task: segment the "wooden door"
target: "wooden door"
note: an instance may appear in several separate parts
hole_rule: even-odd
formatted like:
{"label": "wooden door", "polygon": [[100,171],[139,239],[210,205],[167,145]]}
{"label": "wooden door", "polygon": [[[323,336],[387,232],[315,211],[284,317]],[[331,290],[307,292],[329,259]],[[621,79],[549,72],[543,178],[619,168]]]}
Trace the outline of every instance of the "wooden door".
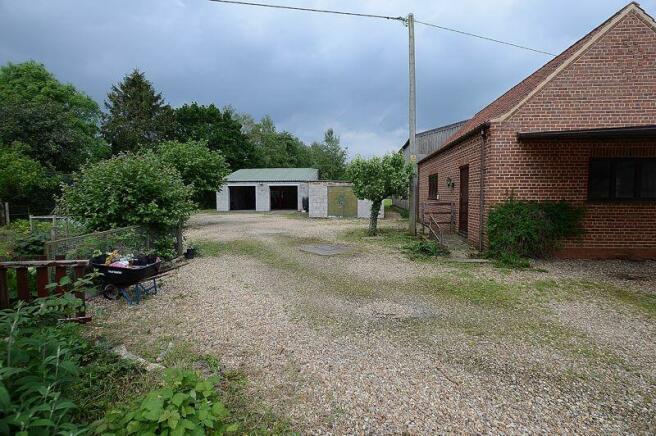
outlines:
{"label": "wooden door", "polygon": [[351,186],[328,186],[328,216],[345,217],[357,217],[357,200]]}
{"label": "wooden door", "polygon": [[462,234],[467,235],[468,231],[469,193],[469,165],[460,167],[460,184],[459,207],[459,232]]}

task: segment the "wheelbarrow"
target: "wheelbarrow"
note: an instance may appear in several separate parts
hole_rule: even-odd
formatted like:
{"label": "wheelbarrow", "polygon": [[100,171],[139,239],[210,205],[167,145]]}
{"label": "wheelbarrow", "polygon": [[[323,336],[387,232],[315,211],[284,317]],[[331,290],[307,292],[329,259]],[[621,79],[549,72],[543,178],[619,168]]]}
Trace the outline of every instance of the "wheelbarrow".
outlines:
{"label": "wheelbarrow", "polygon": [[[158,290],[156,279],[160,269],[161,261],[159,257],[151,256],[140,256],[130,266],[117,266],[105,265],[107,255],[101,255],[91,259],[90,263],[93,269],[102,274],[102,291],[105,298],[112,300],[116,300],[119,296],[123,296],[129,305],[138,304],[143,296],[151,294],[156,294]],[[128,291],[130,287],[134,287],[134,298],[131,297]]]}

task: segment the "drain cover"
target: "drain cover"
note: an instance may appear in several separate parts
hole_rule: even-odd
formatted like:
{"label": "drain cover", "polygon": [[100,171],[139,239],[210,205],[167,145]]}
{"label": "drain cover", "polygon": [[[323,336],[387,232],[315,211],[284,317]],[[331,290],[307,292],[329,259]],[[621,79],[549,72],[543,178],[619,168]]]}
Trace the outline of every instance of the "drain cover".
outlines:
{"label": "drain cover", "polygon": [[352,250],[347,246],[334,244],[308,244],[300,247],[301,251],[323,256],[330,256],[348,253]]}

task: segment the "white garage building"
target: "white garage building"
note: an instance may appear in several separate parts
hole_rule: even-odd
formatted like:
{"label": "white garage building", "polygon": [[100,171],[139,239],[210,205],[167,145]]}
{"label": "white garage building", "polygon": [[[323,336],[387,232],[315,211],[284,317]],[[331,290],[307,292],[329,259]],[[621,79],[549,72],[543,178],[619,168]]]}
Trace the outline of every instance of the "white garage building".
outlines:
{"label": "white garage building", "polygon": [[229,175],[225,184],[216,195],[217,211],[251,210],[260,211],[283,210],[293,210],[302,211],[304,207],[304,199],[308,203],[309,190],[308,186],[309,182],[318,180],[318,170],[311,168],[263,168],[259,169],[241,169]]}

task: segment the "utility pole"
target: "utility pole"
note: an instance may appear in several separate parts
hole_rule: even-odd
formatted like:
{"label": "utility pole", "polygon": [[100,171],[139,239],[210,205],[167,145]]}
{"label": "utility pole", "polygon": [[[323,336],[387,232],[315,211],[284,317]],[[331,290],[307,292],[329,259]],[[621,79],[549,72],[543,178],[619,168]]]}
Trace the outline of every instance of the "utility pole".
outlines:
{"label": "utility pole", "polygon": [[417,194],[416,190],[417,182],[417,159],[416,136],[416,93],[415,70],[415,46],[414,23],[414,16],[411,12],[407,18],[407,23],[409,35],[409,142],[410,158],[413,169],[413,174],[410,183],[408,199],[409,211],[409,231],[412,235],[416,235],[416,230],[417,218],[416,214],[417,210]]}

